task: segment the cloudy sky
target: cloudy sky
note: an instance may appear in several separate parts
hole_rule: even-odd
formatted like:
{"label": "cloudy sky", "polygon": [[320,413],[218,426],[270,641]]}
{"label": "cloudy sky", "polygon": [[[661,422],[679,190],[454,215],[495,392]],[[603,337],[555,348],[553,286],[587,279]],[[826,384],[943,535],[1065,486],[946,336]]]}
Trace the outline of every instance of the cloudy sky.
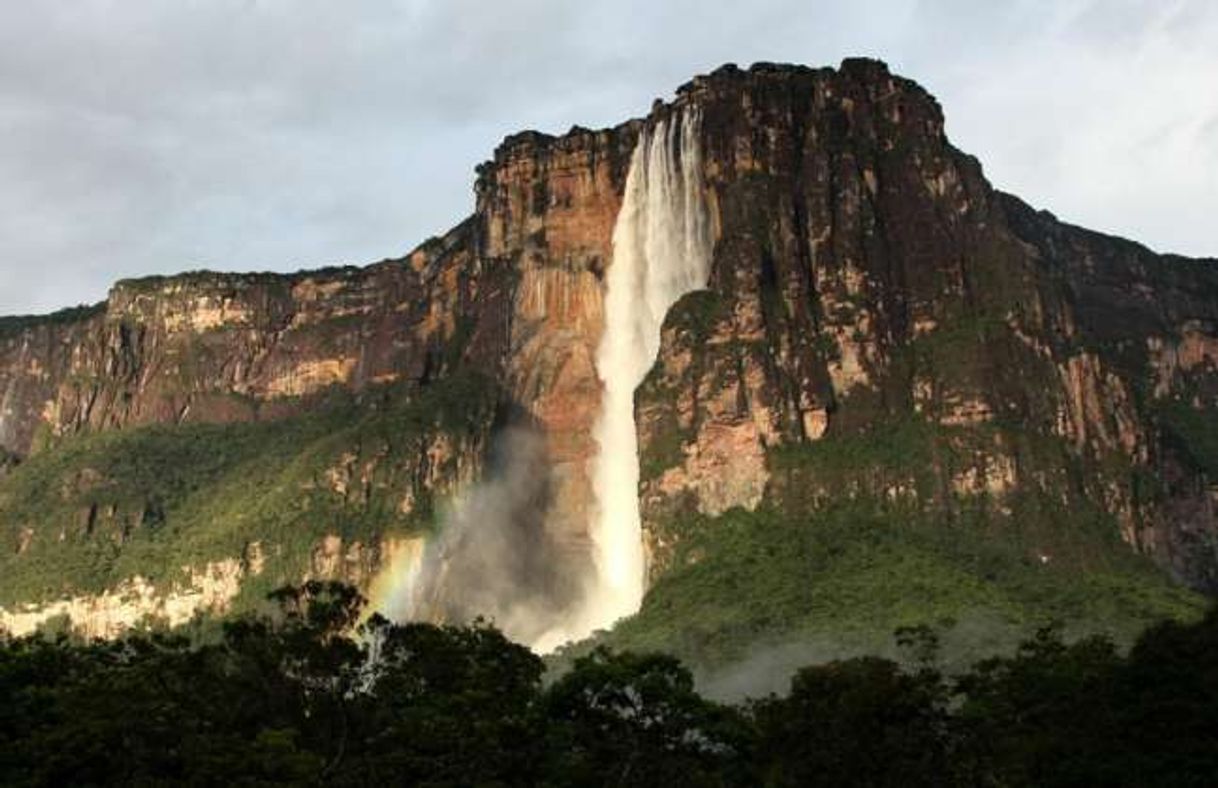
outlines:
{"label": "cloudy sky", "polygon": [[287,270],[392,257],[461,220],[472,208],[472,172],[505,134],[529,127],[558,133],[573,125],[608,126],[646,111],[652,99],[725,62],[786,61],[829,66],[852,54],[880,57],[939,96],[954,143],[981,158],[993,183],[1074,222],[1141,240],[1159,250],[1218,256],[1218,4],[1209,0],[890,0],[884,2],[801,0],[399,0],[41,0],[3,3],[0,25],[0,314],[45,310],[100,299],[115,278],[188,269]]}

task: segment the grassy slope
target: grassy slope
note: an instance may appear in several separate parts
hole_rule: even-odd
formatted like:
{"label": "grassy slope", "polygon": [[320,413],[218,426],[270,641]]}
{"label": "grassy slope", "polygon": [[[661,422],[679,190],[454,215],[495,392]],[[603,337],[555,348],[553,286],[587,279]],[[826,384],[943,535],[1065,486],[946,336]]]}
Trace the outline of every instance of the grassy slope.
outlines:
{"label": "grassy slope", "polygon": [[[1122,640],[1159,617],[1194,618],[1205,600],[1171,583],[1117,539],[1115,523],[1084,506],[1066,507],[1040,494],[1012,498],[1012,517],[996,518],[981,499],[943,511],[867,494],[868,484],[881,487],[895,480],[926,493],[935,459],[952,464],[963,438],[989,443],[990,437],[974,432],[945,437],[917,421],[771,454],[775,485],[758,512],[731,511],[717,518],[682,515],[660,525],[681,539],[671,568],[651,589],[640,614],[622,623],[607,638],[618,646],[672,650],[693,662],[711,666],[735,660],[764,642],[827,641],[843,652],[889,650],[896,626],[956,622],[961,660],[1003,647],[1048,619],[1060,619],[1079,631],[1109,631]],[[268,569],[243,595],[248,602],[280,582],[299,579],[318,535],[335,531],[351,539],[427,527],[430,513],[425,499],[409,518],[398,514],[394,505],[413,480],[401,476],[434,430],[470,434],[490,420],[494,386],[473,377],[438,382],[420,397],[386,392],[357,401],[341,395],[305,416],[260,424],[163,426],[81,436],[34,457],[0,481],[0,526],[13,541],[27,524],[37,536],[26,554],[0,553],[0,605],[66,591],[98,591],[138,572],[160,582],[177,578],[181,565],[237,556],[249,540],[268,545]],[[339,498],[322,481],[344,454],[377,461],[374,496]],[[85,535],[79,517],[92,504],[129,513],[153,509],[119,546],[112,528]],[[1058,447],[1008,434],[1024,457],[1051,466]],[[841,493],[827,506],[815,491],[827,488]],[[103,483],[80,484],[84,469],[95,471]]]}
{"label": "grassy slope", "polygon": [[[770,457],[776,480],[765,504],[753,513],[736,509],[716,518],[682,514],[658,526],[680,544],[670,568],[650,589],[640,614],[621,623],[607,638],[621,647],[669,649],[697,664],[711,667],[741,658],[765,642],[831,643],[839,653],[891,650],[895,628],[927,623],[943,632],[949,660],[964,661],[1011,645],[1035,627],[1056,620],[1075,633],[1106,632],[1125,642],[1151,622],[1167,617],[1194,620],[1207,606],[1203,597],[1177,586],[1120,541],[1115,521],[1075,500],[1068,506],[1045,493],[1016,492],[1005,501],[1011,514],[998,517],[987,499],[957,499],[952,507],[927,506],[910,497],[877,496],[867,488],[883,489],[898,481],[926,496],[934,482],[931,459],[952,464],[946,454],[964,438],[984,439],[975,433],[944,436],[919,423],[907,423],[868,434],[840,437]],[[1050,463],[1054,447],[1041,441],[1021,447],[1022,457]],[[816,491],[827,488],[838,493],[827,505]]]}
{"label": "grassy slope", "polygon": [[610,640],[620,646],[673,649],[691,660],[713,664],[741,657],[759,642],[821,637],[858,645],[860,650],[884,649],[896,627],[923,624],[943,627],[949,622],[988,623],[986,639],[1005,646],[1030,628],[1057,619],[1077,630],[1108,631],[1123,641],[1160,617],[1195,618],[1205,609],[1200,596],[1173,585],[1144,562],[1115,548],[1105,550],[1103,565],[1085,569],[1029,559],[1016,535],[998,533],[982,522],[961,522],[945,528],[911,512],[887,511],[869,504],[849,504],[805,516],[768,508],[749,514],[738,510],[694,523],[696,535],[682,546],[677,567],[662,577],[649,592],[641,613],[616,628]]}
{"label": "grassy slope", "polygon": [[[268,570],[242,594],[251,600],[278,583],[299,580],[316,539],[324,532],[365,539],[383,533],[424,527],[430,519],[430,503],[424,495],[408,517],[396,511],[402,495],[416,486],[413,471],[425,440],[439,431],[474,437],[493,417],[495,395],[490,382],[469,374],[440,381],[416,396],[390,390],[355,399],[340,393],[304,416],[253,424],[155,426],[79,436],[32,457],[0,481],[0,527],[13,545],[25,526],[36,533],[24,555],[7,550],[0,554],[0,604],[82,591],[97,592],[137,573],[157,582],[173,582],[184,565],[240,556],[247,542],[262,541]],[[354,456],[356,471],[375,460],[374,494],[339,496],[325,480],[326,471],[341,464],[344,455]],[[86,533],[87,511],[96,504],[100,515],[94,533]],[[113,507],[118,516],[107,520],[104,514]]]}

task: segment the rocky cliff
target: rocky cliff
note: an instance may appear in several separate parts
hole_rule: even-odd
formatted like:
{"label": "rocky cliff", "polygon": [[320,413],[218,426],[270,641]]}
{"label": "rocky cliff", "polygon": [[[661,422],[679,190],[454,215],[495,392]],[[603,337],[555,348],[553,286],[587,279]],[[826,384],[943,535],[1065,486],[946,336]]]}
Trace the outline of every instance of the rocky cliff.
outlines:
{"label": "rocky cliff", "polygon": [[[683,298],[667,315],[658,362],[636,396],[643,522],[652,583],[705,559],[697,528],[730,512],[776,510],[814,515],[849,499],[944,523],[971,523],[998,541],[1019,534],[1018,560],[1086,569],[1098,562],[1096,542],[1061,538],[1084,518],[1189,587],[1218,592],[1218,435],[1218,262],[1158,255],[1134,243],[1069,226],[989,187],[976,160],[950,146],[937,101],[875,60],[848,60],[835,70],[759,64],[745,71],[729,66],[691,81],[647,116],[609,130],[510,136],[478,171],[475,214],[400,260],[285,276],[198,274],[118,283],[104,304],[48,317],[0,319],[0,523],[11,546],[2,560],[6,604],[100,593],[147,571],[142,561],[187,550],[195,568],[152,577],[167,589],[259,543],[268,563],[257,587],[306,575],[347,576],[316,562],[335,538],[369,546],[353,562],[378,565],[379,543],[429,527],[445,497],[478,475],[497,427],[518,423],[542,436],[548,480],[543,522],[563,561],[584,572],[594,500],[589,477],[601,394],[595,359],[604,324],[605,277],[632,152],[641,131],[683,109],[696,108],[713,247],[709,288]],[[139,465],[155,456],[172,483]]]}
{"label": "rocky cliff", "polygon": [[[1117,519],[1124,540],[1197,588],[1216,590],[1214,498],[1202,436],[1183,423],[1199,424],[1214,405],[1218,265],[1155,254],[1136,244],[1065,225],[989,187],[976,160],[954,149],[944,136],[941,109],[925,91],[873,62],[848,60],[837,73],[760,66],[745,73],[726,68],[683,89],[682,99],[705,107],[709,187],[719,231],[711,290],[672,316],[661,363],[639,401],[644,442],[651,448],[653,477],[643,491],[653,518],[684,495],[702,512],[719,513],[734,505],[756,506],[770,482],[769,451],[915,418],[954,432],[933,464],[936,478],[921,491],[888,478],[875,493],[918,495],[950,510],[958,498],[986,497],[1002,514],[1006,497],[1034,489],[1064,502],[1083,497]],[[1029,443],[1047,444],[1057,456],[1037,458]]]}
{"label": "rocky cliff", "polygon": [[[60,437],[90,430],[117,429],[151,423],[252,421],[295,411],[294,405],[333,385],[357,390],[400,380],[422,382],[439,373],[452,343],[470,344],[470,360],[482,364],[500,340],[481,336],[495,330],[492,316],[504,295],[485,285],[481,267],[472,257],[471,226],[464,223],[443,238],[430,241],[404,259],[360,269],[331,269],[292,276],[197,274],[119,282],[103,304],[38,320],[23,319],[0,322],[0,388],[5,392],[0,421],[0,440],[9,452],[22,455]],[[486,326],[463,322],[485,315]]]}

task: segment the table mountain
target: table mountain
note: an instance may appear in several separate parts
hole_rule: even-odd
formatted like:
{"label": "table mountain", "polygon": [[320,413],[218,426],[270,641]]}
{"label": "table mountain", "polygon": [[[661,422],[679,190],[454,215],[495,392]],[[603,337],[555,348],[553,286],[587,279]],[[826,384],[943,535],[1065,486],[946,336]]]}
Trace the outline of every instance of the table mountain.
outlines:
{"label": "table mountain", "polygon": [[[618,628],[626,642],[715,654],[738,654],[750,640],[991,614],[1016,625],[1051,617],[1131,629],[1163,615],[1192,615],[1218,588],[1218,421],[1218,262],[1158,254],[1136,243],[1071,226],[989,186],[978,161],[950,145],[936,99],[875,60],[849,59],[835,69],[766,64],[722,67],[679,88],[674,99],[612,129],[511,135],[478,170],[474,215],[398,260],[285,275],[196,273],[119,282],[104,303],[42,317],[0,318],[0,597],[6,627],[22,632],[65,615],[86,632],[109,635],[156,618],[174,623],[247,606],[272,586],[313,576],[349,580],[396,613],[450,618],[488,611],[526,641],[613,623],[580,617],[606,564],[600,520],[612,494],[599,480],[606,325],[610,272],[623,263],[627,222],[653,274],[663,266],[655,249],[674,210],[707,239],[704,278],[657,316],[657,357],[635,395],[639,513],[648,592],[641,613]],[[490,486],[524,467],[526,492]],[[503,435],[533,436],[522,456]]]}

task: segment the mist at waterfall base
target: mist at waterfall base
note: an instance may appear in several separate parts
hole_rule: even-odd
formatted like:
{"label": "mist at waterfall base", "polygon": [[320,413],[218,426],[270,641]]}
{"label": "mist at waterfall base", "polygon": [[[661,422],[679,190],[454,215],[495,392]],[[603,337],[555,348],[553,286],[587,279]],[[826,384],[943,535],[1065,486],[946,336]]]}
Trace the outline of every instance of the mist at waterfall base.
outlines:
{"label": "mist at waterfall base", "polygon": [[510,428],[500,435],[485,479],[457,498],[434,536],[419,550],[404,555],[390,571],[389,590],[373,603],[391,619],[420,618],[464,623],[478,616],[490,620],[510,637],[544,653],[570,641],[581,640],[639,610],[645,586],[645,560],[639,506],[639,458],[633,394],[657,359],[662,324],[668,309],[683,295],[706,286],[709,270],[710,238],[703,182],[699,113],[693,109],[678,109],[640,132],[626,180],[623,201],[613,232],[613,258],[606,275],[605,328],[596,355],[596,369],[604,388],[600,417],[591,428],[599,451],[591,466],[594,505],[587,526],[593,550],[590,563],[559,550],[544,526],[550,494],[549,466],[541,436],[523,428]]}
{"label": "mist at waterfall base", "polygon": [[[798,670],[807,666],[866,657],[888,659],[914,671],[921,667],[916,650],[902,646],[895,633],[862,632],[850,633],[838,631],[831,634],[809,633],[777,639],[757,639],[737,658],[729,662],[711,665],[700,664],[696,659],[686,661],[694,673],[698,691],[707,698],[726,703],[736,703],[773,694],[781,695],[789,692],[791,679]],[[996,611],[974,610],[954,618],[940,619],[931,627],[938,644],[933,663],[948,674],[963,673],[986,657],[1014,655],[1032,632],[1028,627],[1005,617]],[[1070,641],[1104,632],[1102,628],[1095,630],[1074,626],[1062,631]]]}
{"label": "mist at waterfall base", "polygon": [[397,566],[389,566],[392,581],[384,595],[371,601],[377,609],[392,620],[418,619],[464,624],[480,617],[488,621],[514,640],[541,649],[558,645],[551,633],[559,623],[569,619],[582,600],[583,581],[544,526],[551,491],[550,470],[543,437],[527,427],[507,427],[496,435],[483,479],[456,497],[442,514],[437,531],[415,552],[404,555]]}

